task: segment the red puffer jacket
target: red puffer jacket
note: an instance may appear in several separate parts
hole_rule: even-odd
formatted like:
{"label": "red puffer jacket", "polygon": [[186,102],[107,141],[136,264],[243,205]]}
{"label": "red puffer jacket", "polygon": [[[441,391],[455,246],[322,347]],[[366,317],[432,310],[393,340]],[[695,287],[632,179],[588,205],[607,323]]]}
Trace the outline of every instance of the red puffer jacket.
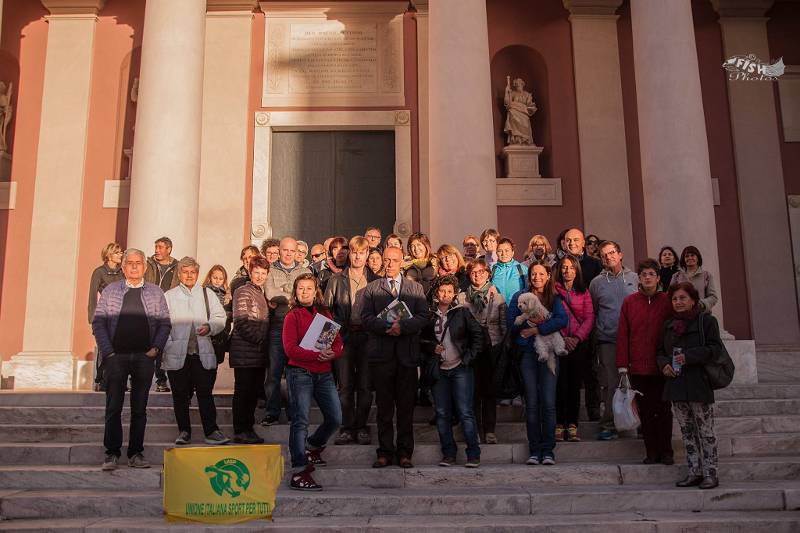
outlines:
{"label": "red puffer jacket", "polygon": [[660,375],[656,359],[656,351],[664,322],[672,315],[672,306],[667,293],[659,292],[650,297],[639,291],[625,298],[622,305],[619,321],[616,348],[616,367],[621,368],[628,368],[631,374],[640,375]]}
{"label": "red puffer jacket", "polygon": [[[312,312],[306,308],[297,307],[290,310],[284,320],[282,338],[284,350],[287,356],[289,365],[300,367],[314,373],[323,373],[331,371],[331,361],[322,362],[318,360],[319,352],[305,349],[299,346],[308,329],[313,321],[316,311]],[[337,334],[332,346],[336,359],[341,356],[343,346],[340,333]],[[327,311],[321,311],[324,316],[331,319],[331,314]]]}

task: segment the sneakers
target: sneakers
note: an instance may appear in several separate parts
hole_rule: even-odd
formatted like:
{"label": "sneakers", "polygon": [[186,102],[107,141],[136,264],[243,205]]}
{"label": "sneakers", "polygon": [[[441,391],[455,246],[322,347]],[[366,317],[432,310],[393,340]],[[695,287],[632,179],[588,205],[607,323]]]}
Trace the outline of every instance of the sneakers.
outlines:
{"label": "sneakers", "polygon": [[171,390],[167,384],[165,383],[157,383],[155,388],[155,392],[170,392]]}
{"label": "sneakers", "polygon": [[306,449],[306,458],[309,464],[317,466],[326,466],[327,462],[321,457],[322,452],[324,451],[325,447],[314,449]]}
{"label": "sneakers", "polygon": [[353,435],[348,431],[341,431],[334,441],[334,445],[345,445],[350,444],[354,442]]}
{"label": "sneakers", "polygon": [[456,463],[456,459],[453,457],[449,457],[447,456],[442,458],[438,464],[439,466],[443,467],[447,467],[454,466]]}
{"label": "sneakers", "polygon": [[608,441],[613,440],[618,438],[617,432],[613,430],[604,430],[597,434],[597,440]]}
{"label": "sneakers", "polygon": [[526,465],[539,465],[540,461],[538,457],[536,456],[530,456],[526,462]]}
{"label": "sneakers", "polygon": [[468,458],[465,464],[466,469],[467,468],[478,468],[480,465],[480,458]]}
{"label": "sneakers", "polygon": [[493,433],[486,433],[486,438],[485,436],[486,444],[492,445],[495,444],[498,444],[498,440],[495,434]]}
{"label": "sneakers", "polygon": [[176,445],[185,445],[190,444],[191,440],[190,432],[186,431],[181,431],[178,436],[174,441]]}
{"label": "sneakers", "polygon": [[110,454],[106,454],[104,460],[102,464],[102,471],[112,471],[117,469],[119,465],[119,459],[116,455]]}
{"label": "sneakers", "polygon": [[544,465],[550,466],[556,464],[555,460],[553,456],[546,456],[542,459],[541,464]]}
{"label": "sneakers", "polygon": [[141,453],[138,453],[128,459],[128,466],[132,468],[142,468],[142,469],[151,467],[150,463],[145,459]]}
{"label": "sneakers", "polygon": [[277,424],[279,422],[279,418],[271,415],[266,415],[260,424],[265,427]]}
{"label": "sneakers", "polygon": [[371,445],[371,435],[369,429],[362,429],[357,432],[357,441],[359,445]]}
{"label": "sneakers", "polygon": [[322,486],[317,483],[311,475],[315,470],[314,465],[307,465],[303,471],[296,473],[291,477],[290,484],[290,488],[294,490],[311,491],[322,491]]}
{"label": "sneakers", "polygon": [[569,424],[567,428],[567,442],[580,442],[581,439],[578,435],[578,429],[577,425],[573,424]]}
{"label": "sneakers", "polygon": [[564,436],[565,430],[563,425],[559,424],[557,424],[555,428],[555,440],[558,442],[563,442],[564,440]]}
{"label": "sneakers", "polygon": [[206,436],[204,440],[205,443],[211,445],[223,445],[229,443],[230,439],[223,434],[218,428],[217,430]]}
{"label": "sneakers", "polygon": [[246,431],[248,432],[239,433],[235,434],[233,441],[239,444],[260,444],[265,441],[260,437],[253,431]]}

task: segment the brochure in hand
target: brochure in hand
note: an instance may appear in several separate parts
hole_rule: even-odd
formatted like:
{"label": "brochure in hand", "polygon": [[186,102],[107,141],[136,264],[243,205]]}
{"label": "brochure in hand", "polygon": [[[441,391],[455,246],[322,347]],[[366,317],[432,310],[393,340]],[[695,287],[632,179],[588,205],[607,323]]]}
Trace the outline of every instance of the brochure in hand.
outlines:
{"label": "brochure in hand", "polygon": [[339,324],[319,313],[317,313],[299,345],[303,349],[320,352],[331,348],[338,332],[342,328]]}
{"label": "brochure in hand", "polygon": [[405,302],[395,299],[382,311],[376,316],[391,323],[399,319],[402,320],[414,317],[405,303]]}

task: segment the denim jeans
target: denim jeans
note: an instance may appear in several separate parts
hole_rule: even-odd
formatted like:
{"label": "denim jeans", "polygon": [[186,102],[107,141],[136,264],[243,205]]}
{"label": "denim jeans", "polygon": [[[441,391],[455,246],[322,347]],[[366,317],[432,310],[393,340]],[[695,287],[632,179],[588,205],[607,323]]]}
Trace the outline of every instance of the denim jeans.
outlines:
{"label": "denim jeans", "polygon": [[[332,372],[312,373],[305,369],[291,366],[287,368],[287,383],[289,402],[289,414],[291,418],[289,437],[289,445],[292,467],[297,468],[304,467],[307,463],[305,452],[307,447],[314,449],[324,447],[330,438],[337,430],[341,424],[342,418],[341,407]],[[309,414],[312,398],[315,400],[323,415],[323,421],[312,435],[308,437]]]}
{"label": "denim jeans", "polygon": [[120,457],[123,438],[121,415],[124,403],[126,387],[129,375],[131,379],[130,402],[130,417],[129,440],[127,454],[129,458],[143,451],[143,444],[147,418],[146,410],[150,387],[155,369],[155,360],[142,353],[119,353],[104,360],[103,375],[106,382],[106,399],[104,445],[107,453]]}
{"label": "denim jeans", "polygon": [[269,344],[268,348],[269,362],[266,379],[264,384],[266,401],[266,416],[278,418],[280,416],[281,404],[281,381],[287,361],[282,342],[282,326],[270,328],[269,333]]}
{"label": "denim jeans", "polygon": [[524,350],[521,360],[520,365],[525,391],[526,425],[530,456],[535,456],[541,459],[546,456],[554,456],[556,415],[556,391],[558,368],[558,357],[556,361],[556,376],[548,369],[546,362],[539,362],[535,350],[531,347]]}
{"label": "denim jeans", "polygon": [[436,423],[443,456],[456,458],[457,448],[452,429],[452,415],[454,409],[461,423],[466,443],[466,453],[468,458],[480,458],[480,452],[477,434],[477,426],[473,410],[474,396],[474,378],[472,369],[462,364],[452,369],[439,371],[440,376],[432,388],[436,413]]}

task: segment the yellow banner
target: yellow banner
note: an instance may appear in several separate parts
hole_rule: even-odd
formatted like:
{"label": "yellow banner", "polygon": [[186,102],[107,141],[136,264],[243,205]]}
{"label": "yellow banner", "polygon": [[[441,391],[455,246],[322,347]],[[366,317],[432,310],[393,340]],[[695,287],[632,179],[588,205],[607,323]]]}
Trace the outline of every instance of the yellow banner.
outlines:
{"label": "yellow banner", "polygon": [[280,445],[242,445],[238,446],[171,448],[164,451],[164,511],[168,520],[186,520],[209,523],[235,523],[264,518],[271,519],[274,510],[277,490],[283,476],[283,460]]}

